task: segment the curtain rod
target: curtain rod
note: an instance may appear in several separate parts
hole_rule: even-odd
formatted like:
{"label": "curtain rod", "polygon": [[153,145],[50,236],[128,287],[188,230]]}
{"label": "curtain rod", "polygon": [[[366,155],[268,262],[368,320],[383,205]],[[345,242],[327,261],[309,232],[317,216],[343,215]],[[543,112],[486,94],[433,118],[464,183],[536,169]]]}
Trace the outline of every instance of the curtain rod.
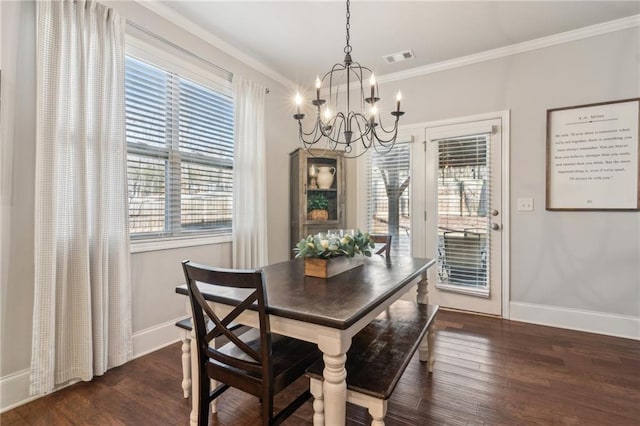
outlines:
{"label": "curtain rod", "polygon": [[[231,81],[233,77],[233,73],[230,71],[201,57],[186,49],[147,29],[127,19],[126,24],[152,37],[153,37],[190,56],[204,62],[209,65],[223,72],[229,76]],[[265,93],[268,94],[270,93],[270,89],[265,87]]]}

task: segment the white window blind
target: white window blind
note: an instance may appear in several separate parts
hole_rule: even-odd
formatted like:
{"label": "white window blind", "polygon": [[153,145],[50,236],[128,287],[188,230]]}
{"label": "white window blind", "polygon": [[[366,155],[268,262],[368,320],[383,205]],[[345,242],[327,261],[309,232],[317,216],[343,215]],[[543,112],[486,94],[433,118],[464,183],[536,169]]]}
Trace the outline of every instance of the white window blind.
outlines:
{"label": "white window blind", "polygon": [[487,273],[489,251],[488,232],[488,202],[490,195],[490,177],[488,139],[487,135],[476,135],[471,137],[446,139],[438,141],[438,153],[439,159],[437,204],[438,208],[438,230],[439,278],[440,284],[479,288],[488,288]]}
{"label": "white window blind", "polygon": [[392,255],[410,254],[410,189],[411,143],[398,143],[388,153],[380,154],[371,149],[367,155],[367,185],[368,189],[367,208],[368,232],[375,234],[392,234]]}
{"label": "white window blind", "polygon": [[233,157],[233,102],[230,97],[213,89],[185,78],[178,74],[127,55],[125,87],[126,133],[128,148],[129,219],[132,238],[152,238],[207,234],[230,235],[231,226]]}

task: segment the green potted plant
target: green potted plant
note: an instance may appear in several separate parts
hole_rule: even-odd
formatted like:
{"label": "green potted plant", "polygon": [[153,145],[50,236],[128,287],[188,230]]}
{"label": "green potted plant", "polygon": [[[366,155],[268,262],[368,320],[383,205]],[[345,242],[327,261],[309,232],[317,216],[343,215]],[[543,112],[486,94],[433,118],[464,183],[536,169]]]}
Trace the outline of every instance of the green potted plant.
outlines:
{"label": "green potted plant", "polygon": [[307,204],[308,220],[328,220],[329,215],[327,210],[329,206],[329,201],[325,194],[321,193],[316,193],[310,195],[307,200]]}

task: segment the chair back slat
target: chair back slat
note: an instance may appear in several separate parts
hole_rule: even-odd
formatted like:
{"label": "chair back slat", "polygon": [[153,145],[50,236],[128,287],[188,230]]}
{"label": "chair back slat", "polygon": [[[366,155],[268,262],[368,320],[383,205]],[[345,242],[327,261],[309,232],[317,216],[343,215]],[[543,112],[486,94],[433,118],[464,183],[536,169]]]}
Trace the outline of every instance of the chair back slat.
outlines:
{"label": "chair back slat", "polygon": [[260,354],[247,345],[235,334],[235,331],[227,326],[233,321],[243,312],[250,307],[253,303],[257,301],[257,293],[253,291],[253,293],[232,310],[229,314],[220,320],[207,304],[204,305],[205,310],[216,326],[204,336],[204,340],[209,346],[213,339],[224,336],[231,341],[254,360],[259,363],[260,361]]}
{"label": "chair back slat", "polygon": [[380,255],[384,255],[388,258],[390,256],[391,250],[392,235],[383,235],[377,234],[375,235],[371,235],[372,241],[377,244],[375,245],[382,244],[382,246],[376,248],[376,254]]}

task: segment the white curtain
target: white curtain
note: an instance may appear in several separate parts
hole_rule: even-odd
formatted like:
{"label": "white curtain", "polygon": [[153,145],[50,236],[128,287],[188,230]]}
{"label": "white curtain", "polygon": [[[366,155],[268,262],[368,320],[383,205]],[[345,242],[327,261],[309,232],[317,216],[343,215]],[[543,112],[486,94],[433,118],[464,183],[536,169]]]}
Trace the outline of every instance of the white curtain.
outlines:
{"label": "white curtain", "polygon": [[266,265],[268,261],[267,248],[267,230],[266,173],[265,106],[266,88],[234,74],[233,82],[235,106],[233,197],[233,268],[254,268]]}
{"label": "white curtain", "polygon": [[38,1],[37,18],[37,119],[35,229],[35,279],[31,373],[31,394],[48,393],[58,384],[77,379],[87,380],[129,360],[132,356],[128,213],[126,178],[126,145],[124,135],[124,22],[113,10],[93,1]]}

